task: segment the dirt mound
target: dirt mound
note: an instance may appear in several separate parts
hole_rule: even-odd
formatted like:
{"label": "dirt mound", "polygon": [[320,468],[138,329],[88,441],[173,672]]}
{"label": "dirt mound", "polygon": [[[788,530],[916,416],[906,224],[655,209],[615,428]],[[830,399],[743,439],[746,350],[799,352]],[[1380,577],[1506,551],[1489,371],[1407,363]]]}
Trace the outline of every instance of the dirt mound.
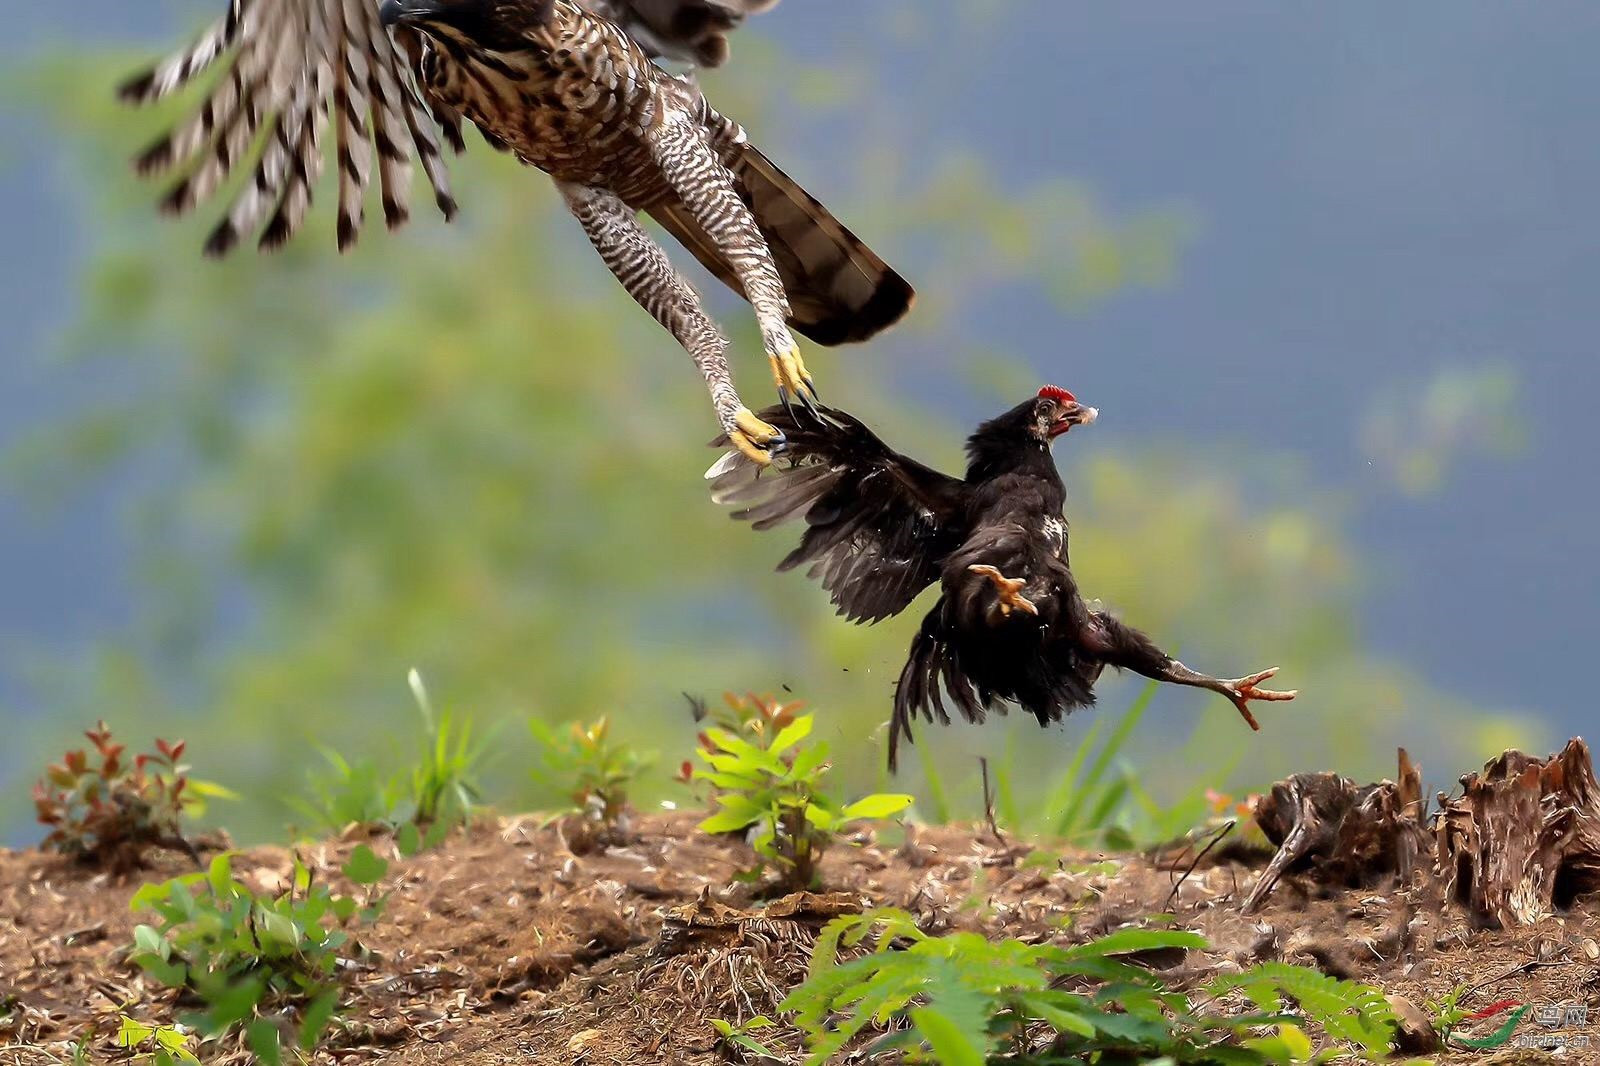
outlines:
{"label": "dirt mound", "polygon": [[[816,931],[833,914],[860,904],[902,906],[932,931],[960,928],[1034,940],[1080,941],[1159,912],[1208,937],[1213,950],[1170,961],[1165,976],[1177,986],[1269,958],[1312,963],[1337,976],[1361,978],[1420,1005],[1467,983],[1469,1010],[1509,998],[1532,1004],[1588,1004],[1596,1048],[1600,1039],[1600,900],[1588,896],[1530,926],[1509,930],[1480,929],[1458,908],[1433,908],[1412,891],[1328,890],[1291,873],[1252,916],[1240,909],[1268,854],[1221,848],[1191,870],[1193,853],[1123,856],[1036,850],[960,827],[914,829],[892,846],[862,834],[828,854],[823,871],[829,894],[760,902],[743,886],[727,889],[749,855],[739,842],[698,834],[689,815],[640,818],[632,844],[574,855],[557,827],[514,817],[458,834],[439,849],[393,863],[386,915],[360,938],[371,951],[353,970],[345,1027],[316,1058],[325,1062],[608,1064],[720,1062],[710,1021],[767,1015],[804,972]],[[121,1012],[152,1023],[171,1019],[174,994],[147,982],[121,958],[136,920],[127,904],[138,883],[116,884],[39,853],[0,853],[0,1066],[70,1060],[72,1043],[92,1032],[95,1054],[110,1053]],[[234,870],[246,882],[271,891],[290,875],[292,853],[264,847],[237,856]],[[332,876],[356,842],[341,840],[299,850],[319,876]],[[185,861],[171,857],[146,874],[151,881],[188,871]],[[1440,1063],[1484,1061],[1475,1054],[1438,1057]],[[770,1042],[792,1057],[796,1045],[780,1036]]]}

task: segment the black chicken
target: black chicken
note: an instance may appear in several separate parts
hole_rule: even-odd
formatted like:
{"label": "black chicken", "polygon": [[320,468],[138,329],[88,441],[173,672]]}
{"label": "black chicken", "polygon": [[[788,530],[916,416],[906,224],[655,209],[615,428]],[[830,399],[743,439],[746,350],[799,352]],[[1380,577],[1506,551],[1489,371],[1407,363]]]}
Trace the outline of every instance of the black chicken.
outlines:
{"label": "black chicken", "polygon": [[807,525],[800,544],[778,567],[784,571],[808,563],[844,617],[868,624],[899,613],[927,586],[939,580],[943,593],[925,618],[897,684],[889,742],[889,766],[894,769],[901,735],[910,741],[916,715],[948,724],[945,695],[968,721],[980,722],[999,701],[1016,702],[1045,725],[1094,702],[1093,687],[1105,665],[1127,669],[1161,681],[1209,689],[1227,697],[1253,729],[1259,729],[1248,703],[1292,699],[1297,693],[1260,688],[1277,667],[1230,680],[1199,674],[1161,651],[1145,634],[1086,604],[1069,569],[1065,490],[1049,450],[1057,437],[1098,417],[1066,390],[1054,386],[981,426],[967,441],[968,469],[964,481],[947,476],[891,450],[857,419],[835,408],[797,415],[778,406],[760,416],[784,432],[788,447],[766,471],[733,450],[707,472],[716,501],[740,507],[733,515],[764,531],[802,513]]}

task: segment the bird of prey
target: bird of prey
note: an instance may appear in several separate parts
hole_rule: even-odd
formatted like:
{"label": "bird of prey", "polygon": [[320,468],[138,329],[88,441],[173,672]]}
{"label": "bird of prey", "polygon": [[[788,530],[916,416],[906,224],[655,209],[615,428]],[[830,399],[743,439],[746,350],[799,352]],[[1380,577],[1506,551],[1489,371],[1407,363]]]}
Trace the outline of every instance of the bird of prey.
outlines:
{"label": "bird of prey", "polygon": [[1064,389],[1048,385],[1025,402],[980,426],[967,442],[968,466],[964,480],[948,476],[891,450],[859,420],[837,409],[821,408],[818,418],[797,420],[780,409],[763,413],[789,435],[783,459],[764,471],[733,450],[707,471],[714,497],[761,531],[800,515],[807,524],[799,545],[779,565],[781,571],[807,564],[843,616],[857,622],[875,622],[903,611],[924,588],[938,581],[942,593],[922,623],[896,687],[889,744],[889,769],[895,768],[900,737],[911,741],[914,718],[949,724],[946,695],[966,720],[980,723],[988,710],[1015,702],[1045,725],[1094,702],[1093,687],[1107,665],[1166,682],[1208,689],[1229,698],[1253,730],[1259,728],[1248,703],[1292,699],[1297,693],[1261,688],[1277,667],[1228,680],[1198,673],[1161,651],[1145,634],[1085,602],[1069,566],[1065,489],[1050,452],[1053,442],[1074,427],[1093,423],[1099,414]]}
{"label": "bird of prey", "polygon": [[136,158],[140,174],[180,174],[164,200],[165,210],[180,215],[215,193],[236,169],[253,169],[205,246],[219,256],[254,234],[264,249],[282,245],[303,223],[328,154],[338,168],[338,241],[342,251],[357,240],[366,192],[376,168],[386,222],[393,229],[408,219],[411,161],[419,161],[444,216],[456,214],[440,143],[463,150],[462,122],[474,124],[490,144],[549,174],[601,257],[629,293],[683,345],[705,378],[724,433],[754,463],[765,464],[784,438],[740,402],[727,364],[727,339],[637,217],[648,213],[753,307],[781,398],[813,403],[816,392],[789,327],[825,346],[864,340],[897,322],[914,301],[912,288],[803,189],[748,143],[742,127],[715,111],[689,78],[670,75],[656,58],[716,65],[728,56],[727,34],[749,13],[772,7],[778,0],[232,0],[226,14],[191,46],[125,82],[120,96],[138,104],[162,99],[221,64],[202,105]]}

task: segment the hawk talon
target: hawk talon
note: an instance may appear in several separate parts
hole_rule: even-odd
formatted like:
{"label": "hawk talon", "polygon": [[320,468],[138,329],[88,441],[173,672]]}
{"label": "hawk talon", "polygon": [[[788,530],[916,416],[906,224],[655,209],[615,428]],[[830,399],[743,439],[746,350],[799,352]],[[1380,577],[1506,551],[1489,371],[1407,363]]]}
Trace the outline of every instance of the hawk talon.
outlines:
{"label": "hawk talon", "polygon": [[814,398],[815,393],[808,378],[806,390],[799,393],[799,398],[808,413],[814,421],[821,421],[821,415]]}
{"label": "hawk talon", "polygon": [[787,439],[783,432],[760,419],[747,408],[741,406],[733,415],[734,425],[727,430],[730,443],[760,468],[771,464],[773,456],[783,451],[787,445]]}
{"label": "hawk talon", "polygon": [[1009,617],[1013,611],[1020,611],[1037,617],[1039,613],[1037,606],[1020,592],[1026,583],[1026,579],[1008,579],[995,567],[983,564],[973,564],[968,567],[969,572],[975,573],[987,578],[994,585],[999,597],[998,606],[1003,617]]}
{"label": "hawk talon", "polygon": [[790,419],[799,424],[799,419],[793,401],[797,399],[807,415],[815,422],[822,422],[821,412],[814,398],[814,391],[807,382],[807,387],[797,390],[792,397],[788,387],[780,385],[778,389],[780,401]]}
{"label": "hawk talon", "polygon": [[773,377],[786,406],[788,402],[787,396],[790,391],[803,403],[811,414],[817,415],[814,400],[816,395],[811,374],[806,368],[797,346],[791,345],[787,350],[776,354],[769,353]]}

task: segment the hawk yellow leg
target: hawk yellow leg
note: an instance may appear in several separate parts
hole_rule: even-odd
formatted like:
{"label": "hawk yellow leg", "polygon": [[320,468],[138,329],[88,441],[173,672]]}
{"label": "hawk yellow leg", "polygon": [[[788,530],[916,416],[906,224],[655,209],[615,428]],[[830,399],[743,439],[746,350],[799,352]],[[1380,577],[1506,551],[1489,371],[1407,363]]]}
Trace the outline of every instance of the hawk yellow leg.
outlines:
{"label": "hawk yellow leg", "polygon": [[980,564],[975,564],[968,567],[969,571],[985,577],[995,586],[999,599],[999,608],[1003,616],[1008,617],[1015,611],[1020,611],[1037,617],[1039,611],[1034,603],[1020,593],[1026,583],[1024,579],[1007,579],[996,567]]}

